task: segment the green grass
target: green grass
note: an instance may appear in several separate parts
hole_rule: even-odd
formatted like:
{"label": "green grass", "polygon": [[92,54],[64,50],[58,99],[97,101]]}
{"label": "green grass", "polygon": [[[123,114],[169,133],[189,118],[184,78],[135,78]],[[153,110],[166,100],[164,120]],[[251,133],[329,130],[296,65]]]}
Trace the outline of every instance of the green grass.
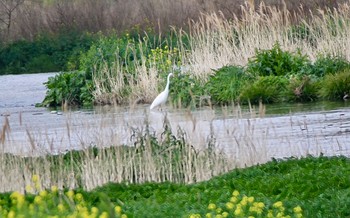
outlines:
{"label": "green grass", "polygon": [[109,198],[114,202],[123,201],[125,204],[126,213],[135,217],[181,217],[193,213],[206,214],[208,203],[214,203],[218,205],[224,204],[229,198],[233,190],[238,190],[245,195],[255,197],[255,199],[263,202],[267,205],[271,205],[272,202],[281,201],[289,208],[299,205],[303,208],[305,217],[345,217],[350,215],[350,168],[350,160],[344,157],[321,157],[317,158],[311,157],[299,159],[292,158],[287,161],[279,161],[275,160],[265,164],[244,169],[238,169],[224,175],[213,178],[208,181],[190,185],[183,185],[167,183],[159,184],[128,185],[122,184],[110,184],[92,191],[93,195],[101,192],[106,193]]}
{"label": "green grass", "polygon": [[[90,192],[82,190],[73,190],[76,194],[64,192],[57,193],[49,190],[49,194],[41,192],[36,195],[42,196],[35,202],[36,197],[32,194],[25,195],[24,207],[31,204],[39,208],[38,213],[39,215],[41,204],[46,205],[47,214],[70,214],[69,211],[80,210],[80,214],[85,211],[76,205],[82,205],[86,210],[91,212],[97,208],[100,215],[104,212],[110,213],[110,217],[118,217],[114,208],[119,205],[126,217],[191,217],[204,217],[209,214],[213,216],[218,214],[230,217],[246,217],[242,213],[248,213],[255,201],[263,206],[260,217],[265,217],[269,214],[276,218],[282,210],[285,217],[301,217],[300,213],[295,212],[297,206],[302,208],[302,217],[350,217],[350,159],[345,157],[310,157],[300,158],[302,159],[292,158],[285,160],[273,160],[265,164],[242,169],[237,169],[223,175],[212,178],[208,181],[188,185],[169,183],[119,184],[109,183]],[[2,210],[11,208],[11,204],[18,204],[10,193],[0,194],[0,215]],[[236,197],[240,203],[246,201],[247,207],[241,212],[241,216],[234,216],[236,209],[230,209],[229,202],[234,202]],[[55,203],[60,203],[67,209],[60,212]],[[54,201],[48,200],[44,203],[40,202],[51,197]],[[239,190],[239,195],[234,191]],[[83,197],[84,200],[76,200]],[[17,208],[15,213],[19,213]]]}

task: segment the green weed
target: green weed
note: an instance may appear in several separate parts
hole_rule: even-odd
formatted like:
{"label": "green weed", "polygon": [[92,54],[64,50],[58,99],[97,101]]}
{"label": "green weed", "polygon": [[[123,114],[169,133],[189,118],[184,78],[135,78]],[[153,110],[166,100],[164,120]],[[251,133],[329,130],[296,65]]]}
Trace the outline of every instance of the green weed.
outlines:
{"label": "green weed", "polygon": [[350,70],[343,70],[345,71],[335,74],[329,74],[324,77],[321,82],[319,93],[320,97],[325,99],[332,100],[339,100],[344,98],[345,99],[347,97],[344,97],[350,93]]}
{"label": "green weed", "polygon": [[283,102],[286,98],[288,79],[282,76],[263,76],[265,77],[260,77],[255,81],[251,83],[246,84],[242,90],[240,94],[239,98],[242,103],[250,102],[255,104],[260,102],[265,103]]}
{"label": "green weed", "polygon": [[212,103],[217,104],[228,104],[238,100],[238,98],[243,87],[247,82],[252,80],[252,76],[245,72],[243,68],[238,66],[226,66],[218,70],[215,70],[215,74],[211,75],[208,82],[205,84],[207,90],[211,97]]}
{"label": "green weed", "polygon": [[294,74],[301,72],[304,66],[309,63],[307,56],[302,55],[299,50],[297,53],[291,53],[287,51],[283,51],[280,46],[279,43],[275,43],[272,49],[268,50],[256,50],[255,56],[249,59],[246,70],[250,73],[254,75],[265,76],[282,76]]}

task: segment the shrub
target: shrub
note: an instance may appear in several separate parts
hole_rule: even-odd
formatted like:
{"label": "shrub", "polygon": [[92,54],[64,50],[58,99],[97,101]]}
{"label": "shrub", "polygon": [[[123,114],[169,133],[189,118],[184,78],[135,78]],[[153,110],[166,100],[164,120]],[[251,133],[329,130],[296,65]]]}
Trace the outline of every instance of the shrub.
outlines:
{"label": "shrub", "polygon": [[244,87],[239,97],[240,101],[245,102],[258,103],[261,101],[264,103],[283,102],[286,98],[286,91],[287,91],[286,87],[288,83],[288,79],[284,77],[280,76],[266,76],[264,77],[259,77],[255,82],[251,83],[247,83]]}
{"label": "shrub", "polygon": [[316,100],[318,97],[319,81],[312,77],[308,76],[304,75],[306,76],[300,77],[294,76],[290,78],[289,83],[287,86],[288,90],[287,97],[289,102],[290,101],[303,102],[312,101]]}
{"label": "shrub", "polygon": [[320,97],[330,100],[337,100],[345,98],[345,96],[349,94],[350,92],[350,69],[349,69],[342,72],[335,74],[327,74],[321,82],[319,93]]}
{"label": "shrub", "polygon": [[279,44],[277,42],[272,49],[268,50],[256,50],[255,56],[248,61],[247,67],[247,71],[254,75],[265,76],[283,76],[297,73],[301,71],[305,65],[309,63],[309,61],[306,56],[303,56],[299,51],[296,53],[291,53],[287,51],[282,51]]}
{"label": "shrub", "polygon": [[91,104],[93,100],[92,93],[93,86],[92,81],[86,78],[86,73],[82,71],[72,71],[70,72],[63,72],[59,74],[54,77],[50,77],[48,81],[45,84],[48,90],[44,99],[41,105],[44,106],[57,106],[66,104],[71,105],[87,105]]}
{"label": "shrub", "polygon": [[315,76],[318,77],[322,77],[329,74],[333,74],[350,68],[350,63],[344,58],[339,56],[325,55],[320,55],[313,64],[310,64],[305,67],[304,71],[309,75]]}
{"label": "shrub", "polygon": [[199,80],[196,79],[189,74],[184,74],[180,75],[176,73],[174,77],[172,78],[172,82],[170,86],[170,94],[171,100],[176,107],[186,107],[190,106],[195,107],[199,105],[202,105],[203,96],[205,93],[205,91]]}
{"label": "shrub", "polygon": [[213,103],[224,104],[230,103],[237,100],[239,96],[241,88],[247,81],[252,79],[252,75],[246,74],[242,67],[234,66],[227,66],[215,71],[214,75],[210,76],[209,80],[206,85],[206,89],[210,95]]}

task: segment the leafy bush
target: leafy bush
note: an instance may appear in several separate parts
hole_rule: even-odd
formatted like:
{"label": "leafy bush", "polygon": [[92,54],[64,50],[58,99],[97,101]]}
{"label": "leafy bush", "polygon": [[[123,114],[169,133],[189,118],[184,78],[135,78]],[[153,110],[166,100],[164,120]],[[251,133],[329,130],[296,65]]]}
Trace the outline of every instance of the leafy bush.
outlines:
{"label": "leafy bush", "polygon": [[213,103],[218,104],[226,104],[238,100],[241,89],[246,82],[252,79],[252,76],[246,73],[242,67],[234,66],[226,66],[218,70],[216,70],[214,75],[210,76],[209,80],[206,85],[206,89],[210,95]]}
{"label": "leafy bush", "polygon": [[240,101],[245,102],[258,103],[261,101],[264,103],[283,102],[286,98],[286,94],[288,81],[285,77],[279,76],[266,76],[264,77],[259,77],[255,82],[251,83],[247,83],[244,87],[239,97]]}
{"label": "leafy bush", "polygon": [[48,90],[44,99],[41,105],[46,106],[57,106],[66,104],[71,105],[88,105],[92,103],[93,99],[92,92],[93,86],[92,81],[87,78],[85,72],[81,71],[72,71],[70,72],[63,72],[53,77],[50,77],[45,84]]}
{"label": "leafy bush", "polygon": [[287,86],[288,91],[287,95],[288,101],[299,102],[315,101],[318,97],[319,83],[319,81],[309,76],[297,77],[299,76],[294,76],[290,78],[289,83]]}
{"label": "leafy bush", "polygon": [[329,74],[325,76],[321,82],[319,93],[320,97],[325,99],[332,100],[336,100],[343,99],[345,96],[350,94],[350,69],[349,69],[342,72],[335,74]]}
{"label": "leafy bush", "polygon": [[297,73],[302,71],[304,66],[310,62],[305,55],[304,57],[299,51],[296,53],[291,53],[287,51],[282,51],[279,44],[277,42],[272,49],[268,50],[256,50],[255,56],[248,61],[247,68],[246,70],[254,75],[265,76],[283,76]]}
{"label": "leafy bush", "polygon": [[304,72],[310,75],[318,77],[322,77],[326,75],[331,74],[337,73],[346,69],[350,69],[350,62],[345,59],[345,58],[338,56],[324,55],[320,55],[313,64],[308,64],[310,65],[305,66]]}
{"label": "leafy bush", "polygon": [[202,102],[209,99],[203,99],[203,97],[205,93],[205,91],[199,80],[198,80],[194,78],[190,75],[188,74],[184,74],[180,75],[176,73],[174,77],[172,78],[172,82],[170,86],[170,96],[171,100],[176,107],[186,107],[190,106],[195,107],[204,103]]}

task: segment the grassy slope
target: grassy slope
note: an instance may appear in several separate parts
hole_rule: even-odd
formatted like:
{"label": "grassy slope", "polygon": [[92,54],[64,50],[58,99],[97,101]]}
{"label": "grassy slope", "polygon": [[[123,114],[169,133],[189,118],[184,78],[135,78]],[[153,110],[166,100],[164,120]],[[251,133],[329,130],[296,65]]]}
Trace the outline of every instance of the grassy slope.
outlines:
{"label": "grassy slope", "polygon": [[208,203],[215,203],[223,206],[228,200],[233,190],[237,189],[243,194],[250,196],[254,196],[256,200],[263,201],[267,206],[279,200],[283,201],[286,207],[289,208],[299,205],[303,208],[305,217],[345,217],[350,215],[350,179],[350,159],[343,157],[322,157],[318,158],[310,157],[299,159],[290,159],[287,161],[272,161],[266,164],[243,169],[238,169],[224,175],[216,177],[208,181],[190,185],[183,185],[166,183],[160,184],[127,185],[123,184],[109,184],[96,189],[91,193],[90,197],[94,198],[103,192],[110,198],[112,202],[124,202],[124,208],[129,217],[184,217],[191,213],[198,213],[205,214]]}

